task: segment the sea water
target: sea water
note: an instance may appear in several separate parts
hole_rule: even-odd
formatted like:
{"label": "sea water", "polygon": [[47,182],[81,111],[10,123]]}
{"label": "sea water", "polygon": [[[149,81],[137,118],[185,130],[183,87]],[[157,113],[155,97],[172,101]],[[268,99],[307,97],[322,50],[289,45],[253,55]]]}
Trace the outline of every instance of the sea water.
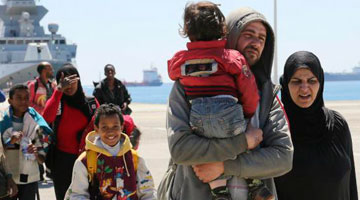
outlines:
{"label": "sea water", "polygon": [[360,81],[331,81],[329,82],[325,82],[324,95],[324,100],[351,100],[360,100]]}
{"label": "sea water", "polygon": [[[130,94],[133,102],[139,103],[162,104],[166,104],[172,87],[173,83],[165,83],[161,86],[145,86],[127,87],[128,91]],[[324,101],[343,100],[360,100],[360,81],[333,81],[329,82],[325,82],[324,95]],[[93,86],[84,86],[85,93],[91,97],[93,90]]]}
{"label": "sea water", "polygon": [[[129,92],[132,99],[132,102],[140,103],[161,104],[166,104],[172,87],[173,83],[164,83],[163,85],[159,86],[135,86],[127,87],[128,92]],[[91,96],[94,88],[93,86],[84,86],[84,90],[86,94],[86,95]]]}

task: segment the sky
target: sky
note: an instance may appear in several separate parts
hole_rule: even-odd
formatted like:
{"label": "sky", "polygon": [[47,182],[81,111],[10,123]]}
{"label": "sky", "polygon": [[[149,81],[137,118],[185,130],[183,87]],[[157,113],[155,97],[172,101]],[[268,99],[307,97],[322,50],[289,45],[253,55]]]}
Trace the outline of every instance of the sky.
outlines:
{"label": "sky", "polygon": [[[114,65],[117,73],[116,77],[121,80],[142,81],[142,70],[148,69],[152,66],[156,67],[163,78],[163,82],[171,82],[167,74],[167,61],[178,51],[186,48],[187,38],[182,38],[179,34],[185,5],[188,1],[178,0],[174,1],[166,0],[147,1],[143,0],[133,1],[106,0],[36,0],[37,4],[42,5],[50,10],[41,22],[48,34],[47,23],[59,23],[59,33],[78,45],[76,61],[83,84],[90,84],[94,81],[104,78],[103,69],[106,64],[110,63]],[[287,58],[293,53],[300,50],[306,50],[315,53],[319,58],[325,71],[332,72],[350,72],[354,66],[360,65],[360,0],[354,0],[299,0],[295,1],[277,0],[277,31],[278,53],[278,75],[282,73],[284,64]],[[235,9],[245,6],[251,7],[264,14],[272,26],[274,19],[274,0],[220,0],[212,2],[221,4],[220,8],[225,16]]]}

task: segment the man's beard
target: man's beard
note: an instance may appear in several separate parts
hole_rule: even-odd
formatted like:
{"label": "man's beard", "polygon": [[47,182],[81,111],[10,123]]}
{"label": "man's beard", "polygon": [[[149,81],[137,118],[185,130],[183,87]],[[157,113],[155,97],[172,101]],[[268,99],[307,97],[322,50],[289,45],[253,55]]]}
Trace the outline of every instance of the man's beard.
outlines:
{"label": "man's beard", "polygon": [[[243,54],[245,57],[249,65],[252,66],[256,64],[259,60],[261,56],[259,56],[260,54],[258,50],[259,49],[254,48],[254,47],[250,45],[248,46],[244,49],[244,53]],[[250,50],[255,52],[258,54],[251,53],[253,52],[248,52],[248,50]]]}

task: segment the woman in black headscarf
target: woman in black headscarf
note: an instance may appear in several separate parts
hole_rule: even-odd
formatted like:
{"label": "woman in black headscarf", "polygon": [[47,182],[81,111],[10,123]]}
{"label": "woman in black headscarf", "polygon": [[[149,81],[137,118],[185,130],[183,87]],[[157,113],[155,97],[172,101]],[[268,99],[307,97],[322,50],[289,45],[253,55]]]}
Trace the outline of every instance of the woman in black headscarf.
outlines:
{"label": "woman in black headscarf", "polygon": [[69,64],[66,64],[57,71],[56,78],[58,85],[51,97],[47,102],[44,109],[43,117],[49,124],[52,123],[55,134],[55,142],[56,144],[53,159],[54,162],[50,163],[52,168],[51,171],[53,178],[55,191],[57,200],[63,200],[66,192],[71,182],[73,165],[79,153],[81,139],[85,133],[86,134],[84,130],[91,131],[93,128],[91,121],[94,111],[98,105],[93,98],[86,98],[81,85],[79,73],[73,65]]}
{"label": "woman in black headscarf", "polygon": [[290,130],[294,148],[293,169],[289,173],[275,179],[276,187],[279,200],[357,200],[357,188],[350,130],[344,118],[337,112],[329,109],[324,106],[323,96],[324,82],[324,75],[323,70],[317,57],[312,53],[304,51],[293,53],[287,60],[284,69],[284,75],[279,79],[282,86],[281,97],[290,125]]}

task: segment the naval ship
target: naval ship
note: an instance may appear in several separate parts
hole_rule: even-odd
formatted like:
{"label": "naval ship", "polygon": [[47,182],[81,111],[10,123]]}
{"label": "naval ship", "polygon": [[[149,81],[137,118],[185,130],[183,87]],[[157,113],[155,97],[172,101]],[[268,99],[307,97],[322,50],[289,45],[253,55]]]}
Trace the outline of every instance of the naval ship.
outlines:
{"label": "naval ship", "polygon": [[57,33],[59,28],[58,24],[52,23],[48,25],[49,34],[45,34],[44,29],[39,22],[45,16],[48,11],[44,6],[36,5],[35,0],[2,0],[2,5],[0,5],[0,88],[4,89],[8,88],[17,83],[22,83],[35,78],[38,74],[36,69],[38,63],[42,61],[46,61],[52,64],[55,73],[62,65],[69,62],[75,64],[76,50],[76,44],[68,44],[66,38]]}

